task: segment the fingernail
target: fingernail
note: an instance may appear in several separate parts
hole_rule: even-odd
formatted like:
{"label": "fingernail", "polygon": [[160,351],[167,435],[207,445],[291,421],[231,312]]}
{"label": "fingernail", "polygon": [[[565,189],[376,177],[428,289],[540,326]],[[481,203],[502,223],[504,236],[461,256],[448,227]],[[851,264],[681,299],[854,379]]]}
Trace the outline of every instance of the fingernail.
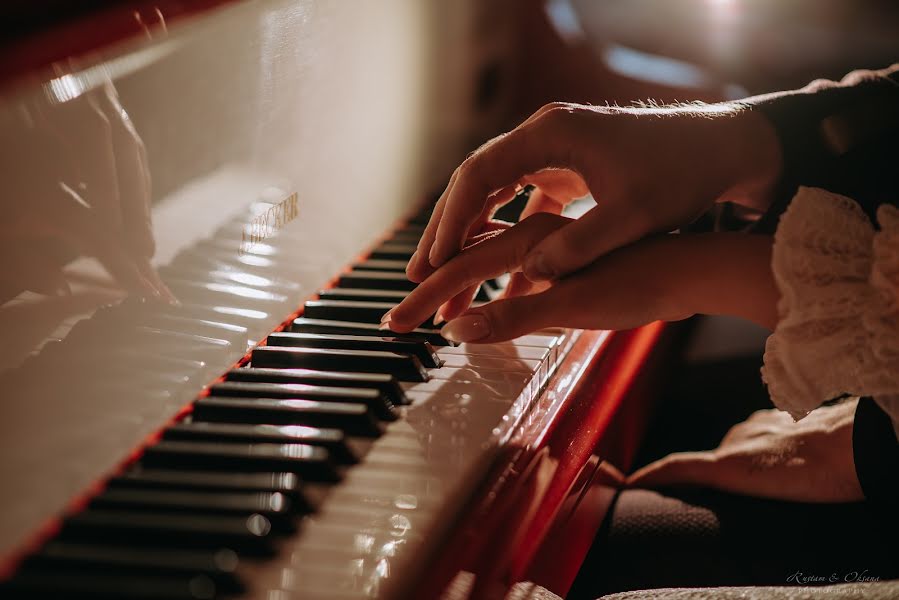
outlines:
{"label": "fingernail", "polygon": [[429,254],[428,261],[430,265],[434,268],[438,268],[444,263],[439,257],[437,251],[437,247],[435,243],[431,248]]}
{"label": "fingernail", "polygon": [[389,331],[390,329],[390,323],[389,321],[383,323],[379,325],[378,329],[382,331]]}
{"label": "fingernail", "polygon": [[448,340],[459,343],[478,341],[490,335],[490,329],[488,321],[483,315],[474,314],[460,317],[451,321],[441,329],[441,335]]}
{"label": "fingernail", "polygon": [[390,322],[392,318],[391,314],[393,309],[389,309],[382,317],[381,316],[380,323],[384,324]]}
{"label": "fingernail", "polygon": [[439,326],[440,324],[444,323],[446,319],[445,318],[440,310],[438,310],[435,314],[433,319],[433,323],[435,326]]}
{"label": "fingernail", "polygon": [[524,269],[525,276],[532,281],[539,281],[553,279],[554,273],[547,261],[543,253],[537,253],[527,259]]}

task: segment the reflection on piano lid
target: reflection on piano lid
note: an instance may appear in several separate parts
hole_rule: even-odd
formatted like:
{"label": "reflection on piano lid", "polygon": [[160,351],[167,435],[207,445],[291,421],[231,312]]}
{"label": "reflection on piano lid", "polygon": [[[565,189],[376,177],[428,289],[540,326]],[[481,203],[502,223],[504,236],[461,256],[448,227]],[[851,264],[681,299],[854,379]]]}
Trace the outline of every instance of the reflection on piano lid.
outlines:
{"label": "reflection on piano lid", "polygon": [[[403,271],[431,213],[417,201],[436,187],[486,125],[502,112],[500,105],[473,115],[471,101],[480,68],[505,57],[516,33],[509,22],[489,29],[490,45],[455,48],[447,41],[485,34],[478,2],[290,0],[226,3],[165,26],[165,2],[145,32],[5,86],[0,94],[0,165],[6,175],[0,283],[2,417],[0,421],[0,548],[3,597],[118,598],[132,590],[144,598],[393,598],[414,595],[429,568],[446,580],[466,552],[442,556],[457,523],[484,524],[483,514],[461,515],[468,502],[489,506],[528,469],[511,469],[510,457],[545,456],[550,433],[576,403],[572,396],[589,365],[610,345],[610,334],[550,329],[501,344],[452,346],[429,321],[408,335],[378,330],[379,318],[415,287]],[[485,283],[477,301],[488,301],[504,288],[503,278]],[[557,484],[561,503],[579,471],[568,469]],[[613,385],[608,406],[617,407],[629,384]],[[594,440],[601,428],[591,428],[583,440]]]}

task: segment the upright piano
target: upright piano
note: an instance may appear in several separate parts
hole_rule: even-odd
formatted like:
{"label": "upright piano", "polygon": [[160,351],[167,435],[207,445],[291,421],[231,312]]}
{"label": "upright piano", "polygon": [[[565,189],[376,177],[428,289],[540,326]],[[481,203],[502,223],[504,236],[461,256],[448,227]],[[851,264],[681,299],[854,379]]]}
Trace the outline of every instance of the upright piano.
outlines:
{"label": "upright piano", "polygon": [[[413,288],[403,269],[429,215],[430,200],[463,155],[502,124],[523,74],[516,66],[515,2],[388,0],[159,0],[90,3],[91,11],[48,21],[44,14],[62,3],[38,2],[26,10],[30,31],[10,34],[0,55],[0,161],[3,177],[0,288],[0,449],[0,589],[4,598],[253,598],[258,599],[501,598],[517,583],[532,582],[564,595],[607,509],[612,493],[596,476],[602,460],[626,469],[640,438],[667,332],[659,323],[628,332],[545,330],[503,344],[452,346],[430,322],[406,336],[377,330],[380,316]],[[478,300],[489,301],[503,282],[485,281]]]}

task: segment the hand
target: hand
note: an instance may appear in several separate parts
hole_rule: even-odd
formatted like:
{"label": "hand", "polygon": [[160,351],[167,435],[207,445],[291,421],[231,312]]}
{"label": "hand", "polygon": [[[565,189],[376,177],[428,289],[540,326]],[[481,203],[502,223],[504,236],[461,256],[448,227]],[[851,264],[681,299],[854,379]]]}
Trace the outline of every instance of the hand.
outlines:
{"label": "hand", "polygon": [[855,472],[852,447],[852,432],[856,401],[849,401],[819,408],[795,424],[787,413],[777,410],[758,411],[744,422],[736,425],[726,434],[719,447],[713,451],[672,454],[639,470],[627,478],[628,487],[650,488],[675,485],[703,486],[743,495],[797,502],[850,502],[862,500],[863,494]]}
{"label": "hand", "polygon": [[650,233],[670,231],[694,220],[717,200],[731,200],[759,206],[767,199],[780,172],[780,151],[774,130],[761,116],[730,104],[673,108],[616,108],[557,103],[545,106],[511,132],[495,138],[473,153],[454,173],[436,208],[406,272],[412,281],[421,281],[457,253],[499,205],[509,201],[519,186],[534,183],[542,192],[540,201],[559,206],[590,192],[598,205],[579,219],[537,244],[523,260],[525,275],[532,281],[550,280],[579,269],[611,250],[641,238]]}
{"label": "hand", "polygon": [[148,296],[174,300],[149,263],[155,249],[151,226],[149,171],[143,144],[120,103],[114,87],[109,82],[65,102],[55,103],[44,97],[24,100],[17,110],[5,114],[0,127],[20,142],[15,150],[0,157],[8,180],[3,202],[4,214],[0,244],[9,260],[0,274],[0,296],[8,297],[24,289],[51,294],[68,294],[68,286],[61,267],[77,253],[95,256],[124,289]]}
{"label": "hand", "polygon": [[586,268],[542,287],[540,293],[503,299],[468,310],[468,303],[459,301],[460,294],[484,280],[508,272],[519,273],[524,258],[533,247],[570,225],[573,219],[540,212],[507,229],[498,229],[476,236],[463,251],[431,275],[384,317],[384,325],[397,332],[409,331],[440,309],[449,321],[442,331],[444,336],[458,342],[497,342],[550,326],[595,329],[628,329],[657,320],[678,320],[696,313],[737,315],[768,326],[776,322],[777,291],[770,269],[771,240],[768,236],[735,234],[658,235],[613,251]]}

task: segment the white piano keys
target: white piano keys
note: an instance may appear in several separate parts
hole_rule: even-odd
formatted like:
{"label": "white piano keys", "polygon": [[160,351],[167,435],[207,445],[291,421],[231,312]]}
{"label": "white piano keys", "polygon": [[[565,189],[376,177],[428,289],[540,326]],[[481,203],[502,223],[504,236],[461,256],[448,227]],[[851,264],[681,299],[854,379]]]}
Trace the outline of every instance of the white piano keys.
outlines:
{"label": "white piano keys", "polygon": [[[442,356],[455,365],[430,370],[430,382],[402,384],[412,403],[403,409],[403,418],[389,425],[385,434],[374,441],[360,463],[350,468],[345,479],[330,489],[320,511],[305,518],[299,535],[286,541],[279,557],[270,563],[249,567],[246,579],[255,583],[246,598],[313,600],[335,600],[388,597],[397,592],[398,580],[437,546],[462,503],[482,480],[502,444],[524,417],[575,338],[567,333],[542,335],[495,345],[463,345]],[[516,367],[502,369],[511,361]],[[530,358],[517,357],[518,350]]]}

